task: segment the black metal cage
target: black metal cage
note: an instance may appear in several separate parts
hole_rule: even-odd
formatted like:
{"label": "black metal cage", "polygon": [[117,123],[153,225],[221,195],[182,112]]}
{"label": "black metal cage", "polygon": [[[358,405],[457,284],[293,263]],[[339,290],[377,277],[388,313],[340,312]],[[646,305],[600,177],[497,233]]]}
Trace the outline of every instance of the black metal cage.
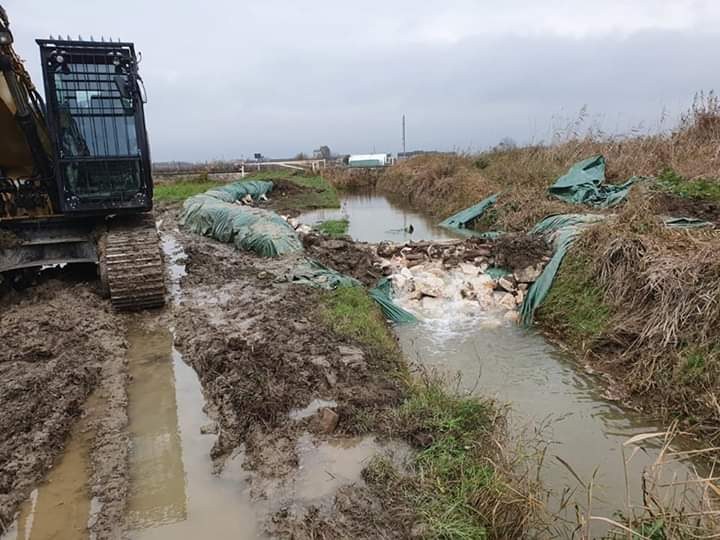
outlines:
{"label": "black metal cage", "polygon": [[144,116],[144,102],[133,43],[39,40],[46,98],[48,124],[55,152],[55,172],[62,212],[90,214],[148,210],[152,207],[152,184],[149,149]]}

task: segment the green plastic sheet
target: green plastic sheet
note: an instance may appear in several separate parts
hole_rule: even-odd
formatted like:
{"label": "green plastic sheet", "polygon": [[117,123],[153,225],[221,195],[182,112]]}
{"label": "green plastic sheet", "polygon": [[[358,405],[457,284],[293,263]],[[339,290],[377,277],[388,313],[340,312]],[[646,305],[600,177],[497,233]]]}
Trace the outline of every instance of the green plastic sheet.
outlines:
{"label": "green plastic sheet", "polygon": [[[286,277],[292,283],[312,286],[330,290],[342,287],[362,286],[360,282],[353,278],[333,270],[314,260],[306,258],[300,261]],[[392,299],[392,284],[388,278],[383,278],[378,283],[375,288],[368,290],[369,295],[380,307],[385,317],[395,323],[408,323],[418,321],[413,315],[395,304]]]}
{"label": "green plastic sheet", "polygon": [[331,269],[312,259],[304,258],[287,274],[287,280],[292,283],[312,286],[330,290],[342,287],[361,286],[360,282],[353,278]]}
{"label": "green plastic sheet", "polygon": [[607,218],[603,215],[591,214],[565,214],[550,216],[542,220],[531,229],[530,234],[543,236],[554,248],[554,253],[550,260],[539,277],[530,287],[521,307],[521,320],[524,325],[528,326],[532,324],[535,312],[547,295],[551,287],[562,262],[567,252],[584,228]]}
{"label": "green plastic sheet", "polygon": [[184,204],[183,212],[180,219],[180,223],[194,233],[211,237],[226,243],[233,243],[238,249],[254,252],[261,256],[272,257],[303,251],[303,246],[295,230],[282,218],[272,211],[246,206],[236,205],[236,201],[248,195],[255,197],[265,194],[272,189],[272,182],[250,181],[238,182],[210,190],[187,200]]}
{"label": "green plastic sheet", "polygon": [[485,211],[496,203],[498,194],[494,194],[478,203],[455,214],[442,221],[439,225],[446,228],[453,229],[467,229],[471,224],[482,216]]}
{"label": "green plastic sheet", "polygon": [[691,229],[712,227],[716,226],[712,223],[701,219],[689,217],[665,217],[663,219],[665,226],[676,228]]}
{"label": "green plastic sheet", "polygon": [[639,178],[634,176],[621,185],[611,185],[605,184],[605,158],[601,155],[596,155],[573,165],[566,174],[559,178],[549,189],[549,193],[555,197],[569,203],[576,204],[585,204],[601,208],[606,208],[616,205],[625,200],[631,187]]}
{"label": "green plastic sheet", "polygon": [[386,318],[396,323],[413,323],[418,321],[414,315],[395,304],[392,299],[392,283],[389,278],[382,278],[377,284],[375,288],[371,289],[369,292],[370,297],[374,299],[379,305]]}

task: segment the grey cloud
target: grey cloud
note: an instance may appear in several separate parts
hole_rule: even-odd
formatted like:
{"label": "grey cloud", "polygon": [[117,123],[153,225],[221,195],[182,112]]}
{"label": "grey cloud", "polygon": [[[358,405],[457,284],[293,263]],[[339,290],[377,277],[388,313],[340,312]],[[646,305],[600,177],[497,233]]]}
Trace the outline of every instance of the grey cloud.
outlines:
{"label": "grey cloud", "polygon": [[[325,144],[341,152],[398,151],[400,144],[400,117],[407,113],[409,141],[411,148],[465,149],[486,147],[507,136],[523,142],[546,138],[557,115],[573,116],[584,104],[607,131],[622,131],[642,122],[649,126],[657,124],[664,106],[675,116],[689,104],[695,91],[718,86],[718,75],[713,69],[720,36],[702,26],[675,30],[649,29],[620,33],[606,31],[579,37],[527,28],[488,31],[451,40],[423,39],[419,28],[432,23],[432,12],[405,1],[381,11],[363,12],[334,3],[267,3],[179,2],[174,4],[130,2],[130,10],[119,13],[99,2],[80,0],[58,12],[54,4],[43,0],[28,3],[4,2],[15,25],[18,48],[37,75],[37,57],[32,39],[52,33],[111,34],[134,40],[144,54],[142,71],[151,100],[147,109],[154,159],[204,159],[237,157],[259,151],[269,155],[289,155]],[[472,9],[473,2],[455,2],[465,10]]]}

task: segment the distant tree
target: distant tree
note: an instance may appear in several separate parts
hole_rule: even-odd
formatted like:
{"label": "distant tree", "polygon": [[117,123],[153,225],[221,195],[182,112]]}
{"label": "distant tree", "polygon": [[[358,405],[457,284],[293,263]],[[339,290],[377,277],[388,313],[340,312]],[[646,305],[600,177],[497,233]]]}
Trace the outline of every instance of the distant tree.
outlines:
{"label": "distant tree", "polygon": [[498,144],[495,148],[496,151],[506,151],[513,150],[517,148],[517,144],[515,140],[510,137],[504,137]]}
{"label": "distant tree", "polygon": [[306,154],[303,152],[301,152],[297,154],[294,159],[299,161],[304,160],[308,159],[307,158]]}
{"label": "distant tree", "polygon": [[331,159],[332,157],[332,153],[329,147],[325,145],[324,145],[322,146],[321,147],[313,151],[315,159]]}

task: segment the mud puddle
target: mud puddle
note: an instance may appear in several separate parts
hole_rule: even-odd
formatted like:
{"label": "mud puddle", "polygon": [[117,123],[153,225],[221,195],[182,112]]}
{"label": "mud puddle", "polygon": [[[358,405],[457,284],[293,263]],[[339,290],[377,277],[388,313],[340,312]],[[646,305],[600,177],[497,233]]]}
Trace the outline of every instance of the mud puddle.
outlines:
{"label": "mud puddle", "polygon": [[342,196],[340,210],[318,210],[302,214],[297,218],[301,223],[313,226],[322,221],[344,219],[349,219],[348,235],[356,240],[373,243],[388,241],[401,243],[413,240],[447,240],[461,238],[450,231],[439,227],[430,219],[396,202],[391,202],[384,196],[370,192],[366,193],[349,193]]}
{"label": "mud puddle", "polygon": [[242,470],[242,455],[230,460],[221,474],[214,474],[210,453],[215,437],[211,434],[205,434],[213,423],[203,410],[204,400],[197,376],[172,346],[172,334],[165,328],[151,329],[135,326],[130,329],[128,337],[130,369],[133,380],[129,390],[129,417],[132,446],[131,453],[131,485],[127,521],[130,538],[196,538],[204,534],[216,538],[262,538],[261,513],[251,500],[247,473]]}
{"label": "mud puddle", "polygon": [[352,484],[363,485],[361,473],[375,456],[382,455],[390,457],[402,469],[412,453],[406,445],[397,442],[381,443],[373,436],[344,438],[334,438],[324,441],[314,441],[311,435],[306,433],[297,441],[297,449],[299,457],[299,466],[294,485],[295,499],[304,503],[314,503],[324,500],[331,503],[333,494],[341,487]]}
{"label": "mud puddle", "polygon": [[[79,540],[88,538],[88,527],[93,507],[89,490],[90,452],[91,435],[88,431],[89,418],[85,416],[79,420],[71,430],[68,442],[62,455],[58,462],[49,472],[44,482],[31,492],[30,498],[22,504],[16,521],[1,540],[44,540],[50,538],[60,540]],[[94,396],[87,400],[88,409],[97,406],[98,400]]]}

